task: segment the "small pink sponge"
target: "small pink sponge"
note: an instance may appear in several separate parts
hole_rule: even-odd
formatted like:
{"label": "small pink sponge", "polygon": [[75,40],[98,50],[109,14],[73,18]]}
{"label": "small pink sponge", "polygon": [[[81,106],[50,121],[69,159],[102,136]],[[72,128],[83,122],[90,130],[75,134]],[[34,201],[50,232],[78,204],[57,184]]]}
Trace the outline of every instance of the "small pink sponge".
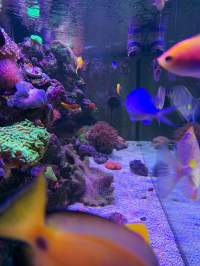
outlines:
{"label": "small pink sponge", "polygon": [[104,165],[107,169],[112,170],[121,170],[122,169],[122,165],[119,163],[112,161],[107,161]]}

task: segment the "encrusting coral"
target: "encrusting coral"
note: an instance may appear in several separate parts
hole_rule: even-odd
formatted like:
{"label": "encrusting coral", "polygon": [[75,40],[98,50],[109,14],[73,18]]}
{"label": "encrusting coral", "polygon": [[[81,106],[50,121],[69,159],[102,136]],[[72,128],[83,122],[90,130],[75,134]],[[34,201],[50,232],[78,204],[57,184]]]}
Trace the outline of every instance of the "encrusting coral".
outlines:
{"label": "encrusting coral", "polygon": [[45,128],[35,126],[32,122],[26,120],[15,124],[11,126],[3,127],[0,128],[0,154],[3,161],[6,167],[11,168],[17,168],[20,166],[26,165],[30,166],[36,164],[43,156],[46,150],[48,144],[49,138],[49,134]]}

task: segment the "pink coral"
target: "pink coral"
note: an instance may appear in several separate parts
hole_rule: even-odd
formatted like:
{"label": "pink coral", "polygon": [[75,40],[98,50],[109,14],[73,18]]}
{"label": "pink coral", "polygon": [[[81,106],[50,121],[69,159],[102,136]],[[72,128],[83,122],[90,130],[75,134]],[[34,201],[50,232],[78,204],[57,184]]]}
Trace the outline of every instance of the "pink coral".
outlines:
{"label": "pink coral", "polygon": [[118,133],[116,129],[115,129],[106,122],[104,121],[99,121],[90,129],[87,135],[87,138],[90,144],[94,146],[98,152],[100,152],[108,154],[112,153],[113,150],[117,145],[119,141],[118,140]]}
{"label": "pink coral", "polygon": [[8,59],[3,59],[1,60],[0,61],[0,88],[9,89],[13,89],[11,88],[15,87],[16,83],[20,81],[21,79],[20,71],[19,70],[16,64],[12,60]]}

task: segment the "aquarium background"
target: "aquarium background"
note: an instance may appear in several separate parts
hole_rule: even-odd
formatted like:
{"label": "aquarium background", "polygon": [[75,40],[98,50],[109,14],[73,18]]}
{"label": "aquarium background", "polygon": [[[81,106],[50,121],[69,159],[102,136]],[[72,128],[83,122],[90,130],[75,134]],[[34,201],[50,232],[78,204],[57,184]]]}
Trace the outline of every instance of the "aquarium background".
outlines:
{"label": "aquarium background", "polygon": [[[146,21],[160,22],[159,14],[152,11],[149,7],[150,0],[45,0],[38,1],[16,0],[0,0],[0,24],[16,43],[22,42],[25,37],[29,37],[34,34],[41,36],[47,44],[55,39],[60,41],[71,48],[76,56],[82,56],[87,65],[81,74],[87,86],[86,94],[96,105],[98,110],[94,115],[96,120],[107,121],[118,130],[120,135],[127,141],[150,141],[157,136],[174,137],[175,129],[154,120],[150,126],[145,126],[141,123],[131,123],[124,106],[125,97],[133,88],[144,87],[154,96],[160,86],[168,89],[176,85],[185,85],[196,98],[200,98],[200,80],[191,78],[182,78],[175,76],[170,76],[166,71],[162,70],[159,81],[155,81],[153,75],[153,61],[155,57],[150,50],[133,57],[128,57],[127,47],[128,31],[131,24],[135,19],[141,24]],[[114,173],[115,179],[115,192],[116,200],[115,205],[109,205],[105,207],[87,207],[77,204],[69,207],[74,210],[82,210],[106,216],[110,212],[121,212],[131,223],[134,217],[147,223],[153,240],[152,245],[159,257],[160,265],[166,266],[179,265],[200,265],[199,254],[200,249],[199,244],[199,202],[192,202],[181,195],[181,187],[176,189],[168,200],[162,201],[152,187],[156,180],[153,176],[152,170],[157,158],[155,149],[147,142],[130,142],[127,150],[112,153],[111,158],[123,164],[121,172]],[[200,5],[199,0],[168,0],[162,14],[162,20],[165,49],[181,40],[199,33],[200,17]],[[150,173],[150,177],[137,176],[134,180],[130,175],[129,162],[133,159],[133,155],[146,165]],[[116,94],[116,84],[121,83],[121,106],[111,113],[107,103],[109,98]],[[179,128],[186,123],[176,110],[170,117]],[[146,40],[155,38],[155,33],[152,32],[151,23],[147,24],[143,36]],[[117,61],[117,68],[113,68],[112,62]],[[103,165],[99,165],[100,170],[105,170]],[[169,106],[169,102],[165,101],[165,107]],[[97,166],[92,160],[92,166]],[[146,196],[148,198],[147,202],[144,201]]]}
{"label": "aquarium background", "polygon": [[[155,82],[153,78],[152,63],[153,57],[151,53],[143,53],[139,58],[127,58],[127,36],[129,23],[136,16],[140,16],[142,20],[149,16],[148,0],[122,1],[97,1],[93,0],[87,1],[19,1],[1,1],[1,24],[14,38],[18,42],[22,41],[24,37],[34,34],[42,35],[46,41],[57,39],[72,47],[77,56],[83,56],[88,63],[88,67],[83,74],[84,78],[88,85],[88,89],[87,93],[97,105],[99,110],[98,115],[98,120],[105,120],[110,122],[110,111],[107,105],[108,97],[115,92],[116,84],[119,83],[123,86],[122,95],[122,99],[125,99],[126,94],[138,85],[145,87],[153,94],[155,94],[159,86],[169,88],[175,85],[184,85],[189,88],[195,97],[198,96],[198,88],[200,84],[199,80],[187,78],[182,79],[177,77],[172,81],[164,70],[159,81]],[[190,0],[176,0],[172,1],[168,1],[162,15],[164,19],[165,38],[166,48],[182,39],[199,33],[199,15],[200,7],[198,0],[188,1]],[[161,135],[172,136],[173,133],[169,127],[162,124],[158,126],[157,122],[154,122],[152,126],[147,128],[140,123],[139,130],[136,135],[136,126],[130,122],[125,110],[124,109],[122,100],[122,108],[113,111],[112,119],[112,123],[127,140],[134,140],[137,136],[141,140],[149,140],[156,135]],[[136,71],[138,59],[140,62],[140,77],[139,84],[136,84],[137,76]],[[120,65],[115,71],[112,67],[112,60],[116,60]],[[172,116],[179,125],[183,122],[176,113]],[[153,35],[150,28],[145,31],[149,36]]]}

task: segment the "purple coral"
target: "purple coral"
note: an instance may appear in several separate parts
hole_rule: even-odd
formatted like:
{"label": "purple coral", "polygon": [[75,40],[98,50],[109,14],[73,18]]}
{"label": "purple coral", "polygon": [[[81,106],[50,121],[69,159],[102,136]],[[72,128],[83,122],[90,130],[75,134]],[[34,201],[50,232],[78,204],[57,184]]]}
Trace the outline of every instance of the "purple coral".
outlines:
{"label": "purple coral", "polygon": [[134,173],[137,175],[142,176],[148,176],[148,168],[139,160],[132,160],[134,161],[130,161],[129,164],[130,168],[133,172]]}
{"label": "purple coral", "polygon": [[32,84],[24,81],[22,81],[16,85],[17,91],[15,94],[8,99],[7,103],[9,107],[16,107],[22,109],[32,109],[42,107],[46,105],[47,103],[47,99],[46,94],[44,90],[37,89],[32,86]]}
{"label": "purple coral", "polygon": [[105,154],[100,153],[96,152],[93,156],[94,160],[97,164],[103,164],[107,162],[108,158],[109,157]]}
{"label": "purple coral", "polygon": [[61,101],[64,101],[65,97],[65,91],[63,86],[58,82],[56,83],[54,83],[48,88],[46,94],[47,92],[47,97],[49,102],[52,103],[57,104],[55,103],[60,104]]}
{"label": "purple coral", "polygon": [[88,144],[81,144],[78,149],[78,152],[80,156],[93,156],[96,152],[95,148],[92,146]]}
{"label": "purple coral", "polygon": [[87,138],[90,144],[94,146],[97,151],[103,153],[108,154],[112,153],[113,150],[118,143],[118,133],[116,129],[115,129],[106,122],[104,121],[99,121],[90,129],[88,133]]}

